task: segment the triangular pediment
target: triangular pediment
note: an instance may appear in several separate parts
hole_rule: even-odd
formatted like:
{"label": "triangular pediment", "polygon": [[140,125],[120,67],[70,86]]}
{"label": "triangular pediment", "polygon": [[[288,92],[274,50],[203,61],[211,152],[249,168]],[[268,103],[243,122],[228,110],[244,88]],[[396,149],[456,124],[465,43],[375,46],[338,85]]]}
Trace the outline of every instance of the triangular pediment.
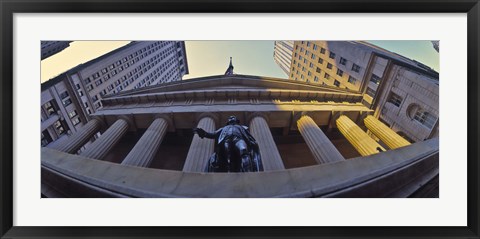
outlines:
{"label": "triangular pediment", "polygon": [[329,86],[324,86],[319,84],[313,83],[299,82],[286,79],[239,75],[234,75],[226,76],[222,75],[220,76],[215,76],[191,79],[157,85],[142,88],[128,91],[121,92],[110,97],[115,97],[141,95],[147,94],[183,92],[200,91],[210,92],[213,91],[225,91],[238,90],[242,91],[246,90],[251,91],[279,90],[294,91],[336,92],[339,93],[355,94],[358,92],[347,91],[347,90]]}

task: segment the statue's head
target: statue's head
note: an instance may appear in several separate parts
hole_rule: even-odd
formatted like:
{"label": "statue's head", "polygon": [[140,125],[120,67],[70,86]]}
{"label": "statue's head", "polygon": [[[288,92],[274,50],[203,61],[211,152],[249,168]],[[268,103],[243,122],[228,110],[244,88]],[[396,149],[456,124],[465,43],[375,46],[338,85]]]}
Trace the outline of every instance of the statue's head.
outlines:
{"label": "statue's head", "polygon": [[237,124],[241,122],[234,116],[230,116],[228,119],[227,124]]}

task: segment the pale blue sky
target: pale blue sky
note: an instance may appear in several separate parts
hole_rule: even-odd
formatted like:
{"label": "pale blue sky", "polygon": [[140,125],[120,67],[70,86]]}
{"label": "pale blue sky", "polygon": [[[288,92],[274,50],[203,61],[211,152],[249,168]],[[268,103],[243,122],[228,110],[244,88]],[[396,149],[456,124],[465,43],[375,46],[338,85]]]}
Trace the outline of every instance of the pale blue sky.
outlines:
{"label": "pale blue sky", "polygon": [[432,68],[438,72],[440,71],[439,62],[439,54],[433,47],[431,41],[408,40],[398,41],[394,41],[392,40],[388,41],[382,40],[384,41],[367,41],[373,44],[404,56],[408,58],[413,59],[422,63]]}
{"label": "pale blue sky", "polygon": [[[273,60],[273,55],[274,41],[186,41],[187,59],[190,74],[185,75],[184,79],[223,74],[227,68],[229,63],[229,58],[233,57],[234,72],[239,74],[265,76],[283,78],[287,78],[287,76]],[[68,48],[61,52],[42,61],[41,62],[41,81],[43,82],[56,76],[79,64],[86,62],[124,45],[129,42],[111,41],[74,41]],[[371,43],[409,58],[414,59],[438,71],[439,71],[439,54],[434,49],[430,41],[368,41]]]}

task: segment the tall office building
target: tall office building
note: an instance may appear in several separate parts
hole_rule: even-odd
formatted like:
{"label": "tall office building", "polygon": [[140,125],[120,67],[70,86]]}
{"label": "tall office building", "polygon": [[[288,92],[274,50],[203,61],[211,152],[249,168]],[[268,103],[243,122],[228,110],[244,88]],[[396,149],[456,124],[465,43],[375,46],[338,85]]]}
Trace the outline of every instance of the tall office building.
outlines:
{"label": "tall office building", "polygon": [[68,47],[69,47],[71,41],[41,41],[41,60],[45,59],[63,50]]}
{"label": "tall office building", "polygon": [[41,103],[42,125],[42,146],[49,144],[63,136],[74,132],[90,119],[90,115],[102,107],[101,99],[106,95],[153,85],[182,80],[183,75],[188,74],[188,68],[184,41],[145,41],[143,42],[133,42],[90,61],[77,66],[42,84]]}
{"label": "tall office building", "polygon": [[439,41],[431,41],[432,44],[434,49],[438,52],[439,52]]}
{"label": "tall office building", "polygon": [[410,59],[365,42],[351,41],[295,41],[292,62],[289,74],[291,80],[336,87],[351,92],[358,92],[363,94],[362,104],[377,111],[375,115],[411,141],[421,141],[438,135],[438,73],[424,64]]}
{"label": "tall office building", "polygon": [[290,69],[292,58],[294,43],[294,41],[275,41],[274,46],[274,60],[286,74],[288,76],[290,72]]}

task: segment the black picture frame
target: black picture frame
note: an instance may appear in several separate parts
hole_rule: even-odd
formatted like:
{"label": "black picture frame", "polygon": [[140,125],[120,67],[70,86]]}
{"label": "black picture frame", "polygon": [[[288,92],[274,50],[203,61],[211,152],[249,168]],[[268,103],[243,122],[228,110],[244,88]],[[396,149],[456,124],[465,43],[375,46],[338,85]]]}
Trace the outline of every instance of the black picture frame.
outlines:
{"label": "black picture frame", "polygon": [[[387,0],[383,1],[365,0],[305,0],[301,1],[287,0],[259,0],[255,1],[241,0],[226,1],[212,0],[146,0],[142,1],[128,0],[115,1],[111,0],[73,1],[60,0],[0,0],[1,16],[1,59],[0,72],[1,104],[0,113],[1,117],[0,146],[1,160],[0,177],[1,211],[0,234],[1,238],[141,238],[188,238],[192,237],[217,238],[233,237],[238,238],[330,238],[334,237],[351,238],[391,237],[414,238],[422,237],[437,238],[479,238],[479,173],[478,142],[479,130],[478,126],[479,116],[479,47],[480,7],[479,0],[423,0],[405,1]],[[468,183],[468,218],[466,227],[25,227],[13,226],[13,138],[13,80],[13,13],[83,13],[85,12],[113,13],[154,12],[185,13],[202,12],[258,13],[281,12],[310,13],[315,12],[343,13],[366,12],[405,13],[411,12],[420,13],[467,13],[468,43]]]}

